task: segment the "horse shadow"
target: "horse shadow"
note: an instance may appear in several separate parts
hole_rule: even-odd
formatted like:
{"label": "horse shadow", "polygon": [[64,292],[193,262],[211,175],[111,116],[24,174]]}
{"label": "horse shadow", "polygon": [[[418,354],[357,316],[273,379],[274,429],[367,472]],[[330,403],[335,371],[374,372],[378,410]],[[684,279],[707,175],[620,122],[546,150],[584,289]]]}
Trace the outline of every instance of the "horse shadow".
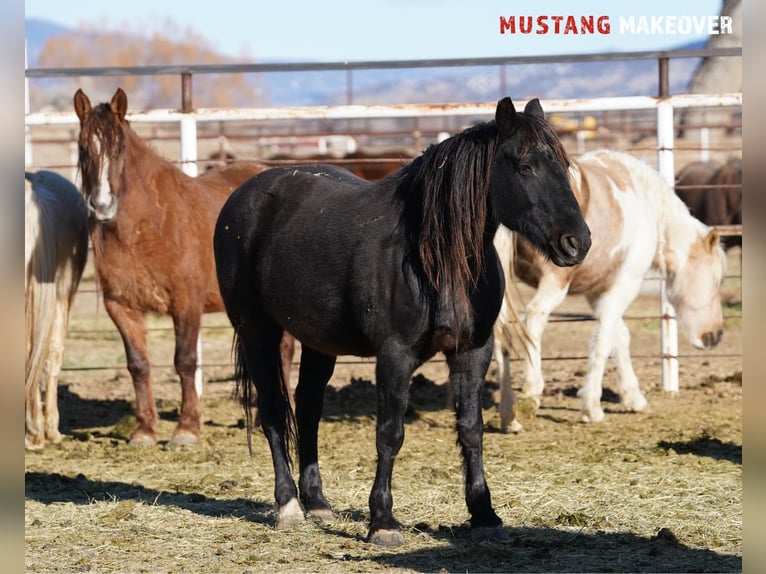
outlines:
{"label": "horse shadow", "polygon": [[[338,388],[328,386],[325,391],[323,414],[323,420],[342,420],[374,417],[377,413],[377,392],[375,383],[368,379],[352,377],[348,384]],[[419,373],[412,377],[409,392],[409,399],[404,422],[412,422],[419,419],[421,413],[439,411],[450,407],[449,383],[440,384]],[[488,380],[484,386],[482,397],[483,408],[488,409],[495,405],[493,393],[499,389],[499,385]]]}
{"label": "horse shadow", "polygon": [[130,500],[151,505],[159,505],[184,509],[197,514],[210,517],[235,516],[254,523],[267,524],[273,523],[273,504],[244,498],[224,499],[213,498],[199,493],[176,492],[147,488],[137,483],[130,483],[115,481],[92,480],[81,474],[71,477],[57,473],[39,472],[25,472],[25,497],[44,504],[59,503],[72,503],[76,505],[86,505],[95,500],[105,500],[116,499],[121,501]]}
{"label": "horse shadow", "polygon": [[[421,524],[416,526],[414,535],[428,535],[445,547],[438,551],[431,548],[408,551],[371,549],[366,555],[355,556],[349,553],[338,558],[351,569],[359,568],[364,562],[373,561],[388,569],[403,569],[425,572],[481,571],[486,572],[698,572],[742,572],[742,557],[689,547],[679,542],[670,530],[661,527],[655,536],[646,537],[624,532],[609,533],[601,531],[591,534],[547,527],[528,527],[506,528],[510,540],[503,542],[472,541],[469,527],[465,525],[451,527],[442,525],[433,528]],[[339,564],[339,569],[347,568]]]}
{"label": "horse shadow", "polygon": [[68,385],[60,385],[58,391],[58,400],[60,416],[60,430],[63,434],[76,435],[79,429],[99,427],[110,427],[115,425],[127,415],[132,415],[134,411],[130,403],[121,399],[92,399],[84,398],[71,391]]}
{"label": "horse shadow", "polygon": [[[337,556],[339,570],[364,568],[371,560],[388,569],[404,569],[420,572],[449,571],[518,572],[621,572],[628,568],[633,572],[742,572],[742,557],[684,546],[668,528],[660,528],[655,536],[646,537],[624,532],[609,533],[600,531],[591,534],[548,527],[507,527],[508,540],[504,542],[474,542],[467,524],[432,526],[421,522],[404,532],[407,538],[427,536],[438,545],[409,551],[406,546],[395,549],[383,549],[367,544],[362,537],[337,528],[331,522],[316,525],[323,534],[358,543],[357,551],[350,545],[348,553]],[[135,483],[92,480],[80,474],[73,478],[56,473],[26,472],[25,477],[25,497],[46,504],[57,503],[90,504],[95,500],[130,500],[142,503],[180,508],[207,517],[231,516],[266,526],[273,524],[273,505],[264,501],[241,498],[219,499],[196,493],[173,492],[148,488]],[[339,513],[356,522],[366,522],[367,514],[358,509]]]}
{"label": "horse shadow", "polygon": [[732,442],[724,442],[719,439],[706,436],[703,435],[697,438],[685,441],[659,441],[658,447],[665,450],[672,450],[679,454],[692,454],[701,457],[709,457],[718,460],[726,460],[735,464],[742,465],[742,446]]}

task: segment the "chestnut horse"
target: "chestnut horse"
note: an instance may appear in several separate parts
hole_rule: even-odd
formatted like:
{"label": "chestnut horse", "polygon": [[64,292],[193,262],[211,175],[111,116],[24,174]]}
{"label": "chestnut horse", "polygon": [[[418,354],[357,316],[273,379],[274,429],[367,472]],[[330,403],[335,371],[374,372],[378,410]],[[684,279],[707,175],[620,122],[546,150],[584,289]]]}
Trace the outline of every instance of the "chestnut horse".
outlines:
{"label": "chestnut horse", "polygon": [[[320,519],[333,519],[334,513],[323,493],[318,463],[317,437],[325,388],[333,372],[337,355],[375,356],[378,399],[376,439],[378,469],[369,499],[370,517],[368,540],[381,546],[402,544],[401,526],[394,517],[391,485],[394,460],[402,445],[409,384],[413,371],[437,352],[447,355],[465,477],[465,497],[475,538],[508,538],[493,507],[483,468],[481,395],[492,354],[492,328],[503,298],[503,274],[491,240],[500,222],[522,233],[559,266],[580,263],[590,247],[590,235],[566,176],[567,156],[536,99],[529,102],[523,113],[517,113],[509,97],[497,104],[495,121],[478,125],[434,146],[387,178],[372,183],[334,165],[309,165],[271,169],[247,181],[234,192],[222,209],[215,228],[214,245],[219,285],[235,334],[237,376],[247,410],[248,438],[252,428],[249,396],[257,389],[259,416],[272,454],[279,528],[305,520],[304,511]],[[302,343],[301,362],[293,412],[289,407],[287,386],[280,369],[280,341],[287,330]],[[288,446],[297,441],[300,494],[290,472]]]}
{"label": "chestnut horse", "polygon": [[[58,382],[71,306],[86,264],[88,245],[87,212],[81,195],[75,185],[61,175],[51,171],[25,172],[25,329],[26,339],[25,372],[25,445],[27,449],[41,449],[47,441],[56,443],[61,441],[57,395]],[[44,386],[44,399],[41,404],[41,392]]]}
{"label": "chestnut horse", "polygon": [[[153,312],[172,316],[175,333],[174,365],[180,378],[182,396],[180,418],[170,441],[174,444],[197,443],[201,428],[201,409],[194,378],[198,360],[196,347],[202,313],[222,311],[223,305],[216,279],[212,242],[214,222],[224,201],[238,185],[265,168],[259,165],[237,164],[191,177],[152,150],[131,128],[126,118],[128,104],[125,92],[118,88],[111,101],[93,107],[85,93],[78,89],[74,96],[74,108],[80,122],[79,147],[79,167],[82,178],[82,191],[90,214],[89,223],[97,279],[106,310],[121,334],[135,391],[137,424],[130,437],[130,444],[155,444],[158,417],[152,390],[144,321],[144,313]],[[285,355],[291,357],[292,349],[286,348]]]}
{"label": "chestnut horse", "polygon": [[[709,350],[720,341],[723,324],[720,291],[726,260],[717,232],[690,215],[686,206],[652,166],[626,153],[598,149],[581,156],[571,171],[572,187],[593,235],[591,251],[580,266],[564,269],[554,266],[520,237],[515,236],[515,251],[502,230],[496,235],[495,244],[506,267],[524,282],[538,288],[527,306],[522,330],[523,394],[539,404],[544,384],[541,361],[541,339],[549,314],[570,294],[581,294],[586,297],[598,322],[591,342],[587,375],[578,395],[582,398],[581,417],[584,422],[597,422],[605,418],[600,403],[605,363],[613,350],[617,361],[618,391],[622,403],[628,410],[641,411],[648,405],[631,364],[629,349],[630,335],[622,315],[638,294],[646,274],[652,267],[664,271],[667,278],[669,300],[677,310],[679,322],[687,332],[694,347]],[[514,416],[508,357],[511,345],[507,337],[506,315],[501,310],[501,320],[496,323],[496,357],[501,388],[501,421],[503,429],[521,430]],[[510,305],[512,290],[506,289],[506,305]]]}

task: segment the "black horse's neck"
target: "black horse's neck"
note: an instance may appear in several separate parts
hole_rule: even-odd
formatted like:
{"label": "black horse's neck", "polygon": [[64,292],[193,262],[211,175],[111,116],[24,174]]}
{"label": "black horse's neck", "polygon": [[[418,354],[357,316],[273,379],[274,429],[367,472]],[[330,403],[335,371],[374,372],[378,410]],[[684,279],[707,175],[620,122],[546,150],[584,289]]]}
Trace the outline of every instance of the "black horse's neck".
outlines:
{"label": "black horse's neck", "polygon": [[446,292],[455,300],[456,313],[467,318],[470,308],[468,297],[470,288],[476,284],[484,266],[484,252],[497,226],[489,212],[488,194],[492,164],[498,141],[498,131],[494,121],[472,127],[438,144],[432,145],[394,178],[398,193],[406,206],[404,224],[410,243],[410,258],[423,276],[426,284],[435,292]]}

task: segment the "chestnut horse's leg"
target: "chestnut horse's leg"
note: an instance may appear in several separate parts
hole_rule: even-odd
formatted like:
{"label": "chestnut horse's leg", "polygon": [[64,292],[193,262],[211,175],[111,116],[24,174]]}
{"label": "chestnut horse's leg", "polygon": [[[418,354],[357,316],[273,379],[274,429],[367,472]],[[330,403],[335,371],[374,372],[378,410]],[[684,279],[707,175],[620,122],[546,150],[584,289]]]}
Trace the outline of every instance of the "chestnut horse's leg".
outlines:
{"label": "chestnut horse's leg", "polygon": [[169,444],[194,444],[198,442],[201,430],[201,408],[195,382],[195,374],[197,367],[197,344],[201,321],[201,311],[187,312],[182,316],[177,315],[173,317],[175,333],[175,343],[174,364],[181,381],[182,401],[179,421],[173,434]]}
{"label": "chestnut horse's leg", "polygon": [[502,527],[502,522],[492,507],[490,492],[486,482],[483,463],[483,439],[482,392],[493,349],[493,338],[491,335],[484,346],[470,350],[447,354],[447,362],[450,370],[449,383],[452,387],[457,421],[458,442],[462,450],[466,501],[471,517],[472,534],[475,539],[505,540],[509,537]]}
{"label": "chestnut horse's leg", "polygon": [[318,465],[318,456],[317,439],[319,422],[322,414],[325,389],[335,367],[336,357],[318,352],[306,347],[302,347],[298,386],[295,392],[295,407],[299,440],[298,447],[300,474],[299,483],[300,499],[307,513],[321,520],[333,520],[335,516],[322,491],[322,483]]}
{"label": "chestnut horse's leg", "polygon": [[280,347],[281,362],[283,377],[288,384],[290,405],[294,413],[295,409],[295,403],[294,390],[290,382],[290,378],[295,350],[295,340],[292,335],[285,331],[283,335]]}
{"label": "chestnut horse's leg", "polygon": [[400,524],[394,517],[392,509],[393,501],[391,487],[393,463],[404,441],[404,417],[408,401],[409,384],[412,374],[419,363],[412,351],[390,338],[380,349],[377,356],[376,371],[377,401],[376,443],[378,460],[375,479],[369,499],[371,516],[368,541],[383,546],[395,546],[404,543]]}
{"label": "chestnut horse's leg", "polygon": [[157,411],[151,388],[150,367],[146,349],[146,332],[142,313],[125,307],[116,301],[105,298],[104,305],[107,312],[115,324],[122,337],[127,357],[127,366],[132,378],[136,399],[136,413],[137,425],[131,434],[130,443],[136,445],[145,445],[156,444]]}

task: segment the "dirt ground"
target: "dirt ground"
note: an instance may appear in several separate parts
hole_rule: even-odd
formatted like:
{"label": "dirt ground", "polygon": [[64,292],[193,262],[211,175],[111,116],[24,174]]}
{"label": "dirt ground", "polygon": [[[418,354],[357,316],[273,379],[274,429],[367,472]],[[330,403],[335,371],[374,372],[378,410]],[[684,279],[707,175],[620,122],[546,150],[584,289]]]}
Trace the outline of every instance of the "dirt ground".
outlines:
{"label": "dirt ground", "polygon": [[[610,364],[604,380],[606,421],[591,426],[580,423],[576,393],[587,366],[586,356],[592,322],[553,322],[546,331],[543,343],[547,389],[538,413],[525,419],[524,433],[500,433],[494,367],[490,368],[485,396],[485,464],[494,504],[510,535],[509,543],[473,543],[467,529],[459,453],[455,445],[454,416],[446,407],[446,367],[440,359],[426,364],[414,376],[404,445],[394,472],[394,511],[405,526],[406,545],[391,551],[364,543],[368,516],[367,500],[375,470],[373,360],[342,359],[327,391],[325,414],[320,429],[320,456],[326,493],[340,517],[335,523],[275,530],[273,508],[273,474],[265,440],[255,432],[253,458],[248,455],[242,408],[232,399],[231,332],[222,313],[204,317],[203,352],[206,384],[203,397],[204,427],[201,444],[191,447],[166,446],[179,412],[180,389],[172,368],[172,338],[167,319],[150,317],[154,387],[160,414],[160,446],[136,448],[125,443],[132,426],[133,394],[121,342],[97,298],[91,272],[87,272],[72,318],[60,391],[61,428],[66,440],[25,456],[25,560],[27,572],[458,572],[595,572],[730,572],[742,570],[742,350],[739,250],[732,250],[724,290],[725,334],[714,352],[695,351],[680,334],[680,394],[668,395],[660,389],[658,297],[646,292],[628,310],[635,369],[652,408],[646,413],[625,413],[613,392],[614,372]],[[557,311],[568,313],[588,312],[584,301],[571,297]],[[518,364],[513,362],[514,384],[519,385]]]}

